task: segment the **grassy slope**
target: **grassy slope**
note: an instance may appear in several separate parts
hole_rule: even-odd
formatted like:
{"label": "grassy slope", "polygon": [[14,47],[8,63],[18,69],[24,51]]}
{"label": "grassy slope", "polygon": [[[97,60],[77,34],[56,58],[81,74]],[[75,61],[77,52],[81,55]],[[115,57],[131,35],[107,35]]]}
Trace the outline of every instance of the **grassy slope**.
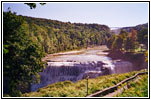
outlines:
{"label": "grassy slope", "polygon": [[[86,80],[84,79],[85,80],[81,80],[75,83],[74,83],[70,81],[60,82],[53,84],[47,86],[43,88],[41,88],[36,92],[32,92],[23,94],[22,96],[29,97],[85,97],[86,95]],[[89,94],[91,94],[108,87],[112,86],[121,81],[127,78],[132,76],[133,75],[138,72],[141,72],[139,71],[133,71],[135,72],[131,72],[122,74],[115,74],[103,76],[98,77],[93,79],[89,79]]]}
{"label": "grassy slope", "polygon": [[139,76],[140,78],[136,83],[132,82],[134,81],[130,82],[130,88],[125,90],[120,94],[116,95],[116,97],[148,97],[148,75],[143,75]]}

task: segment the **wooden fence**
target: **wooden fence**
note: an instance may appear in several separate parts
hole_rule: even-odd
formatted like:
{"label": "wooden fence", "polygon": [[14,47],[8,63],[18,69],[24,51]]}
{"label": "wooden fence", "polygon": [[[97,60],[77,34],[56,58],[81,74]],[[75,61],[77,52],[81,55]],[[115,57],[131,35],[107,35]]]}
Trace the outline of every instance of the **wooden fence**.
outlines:
{"label": "wooden fence", "polygon": [[88,95],[87,97],[97,97],[106,95],[113,92],[118,89],[118,86],[120,86],[124,83],[129,81],[135,78],[139,75],[148,74],[148,72],[142,72],[138,73],[133,76],[126,79],[125,79],[117,84],[113,86],[106,88],[97,92],[93,94]]}

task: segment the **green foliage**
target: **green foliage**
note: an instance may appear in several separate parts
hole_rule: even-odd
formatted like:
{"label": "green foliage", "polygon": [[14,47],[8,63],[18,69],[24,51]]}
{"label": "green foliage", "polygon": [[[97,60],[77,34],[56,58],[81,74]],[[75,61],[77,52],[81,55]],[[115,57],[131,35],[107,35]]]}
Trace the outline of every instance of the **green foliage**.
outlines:
{"label": "green foliage", "polygon": [[134,81],[130,82],[130,88],[125,90],[120,94],[116,95],[116,97],[148,97],[148,75],[142,75],[140,76],[141,80],[140,78],[136,83],[132,82]]}
{"label": "green foliage", "polygon": [[128,33],[122,30],[121,30],[119,35],[112,35],[108,40],[107,44],[108,48],[109,48],[113,51],[118,51],[122,50],[123,46],[124,48],[124,43],[126,39]]}
{"label": "green foliage", "polygon": [[[36,8],[36,3],[24,3],[30,7],[30,9]],[[47,3],[40,3],[41,5],[45,5]]]}
{"label": "green foliage", "polygon": [[86,47],[93,45],[99,45],[106,44],[107,42],[108,37],[110,37],[110,28],[104,25],[92,24],[79,24],[67,22],[67,23],[62,22],[53,20],[44,19],[38,18],[26,17],[24,16],[25,19],[27,23],[26,24],[26,28],[29,29],[29,35],[32,39],[34,41],[40,46],[42,47],[46,54],[47,53],[54,53],[62,51],[66,51],[70,50],[83,48]]}
{"label": "green foliage", "polygon": [[6,54],[9,52],[7,48],[8,48],[8,45],[3,45],[3,53]]}
{"label": "green foliage", "polygon": [[148,46],[148,28],[143,28],[138,32],[137,36],[138,34],[138,39],[139,43],[145,44],[147,48]]}
{"label": "green foliage", "polygon": [[148,48],[148,23],[144,24],[138,25],[134,27],[125,27],[121,29],[127,32],[131,32],[132,34],[133,39],[137,40],[139,43],[140,44],[145,44],[147,50]]}
{"label": "green foliage", "polygon": [[132,30],[132,33],[128,33],[125,31],[121,30],[120,34],[116,36],[116,39],[114,35],[112,36],[110,36],[112,37],[108,39],[108,45],[107,43],[108,48],[109,48],[113,51],[120,51],[124,50],[130,52],[134,52],[139,46],[139,44],[137,40],[137,34],[136,30]]}
{"label": "green foliage", "polygon": [[112,49],[113,41],[114,43],[117,37],[116,35],[112,35],[108,40],[107,43],[107,47],[110,49]]}
{"label": "green foliage", "polygon": [[148,51],[146,51],[145,54],[145,62],[148,62]]}
{"label": "green foliage", "polygon": [[123,43],[124,41],[121,35],[117,36],[117,39],[113,42],[112,47],[113,52],[114,51],[118,51],[123,48]]}
{"label": "green foliage", "polygon": [[[37,92],[33,92],[22,94],[23,97],[42,97],[46,96],[55,97],[64,97],[62,96],[71,97],[85,97],[87,94],[87,80],[85,79],[81,80],[77,81],[79,82],[74,83],[70,81],[67,81],[55,83],[47,86],[43,88],[40,88]],[[138,72],[142,72],[143,70],[141,71],[137,71],[121,74],[115,74],[103,76],[99,76],[99,77],[93,79],[89,79],[88,82],[89,86],[88,93],[91,94],[103,89],[114,85],[118,83],[127,78],[132,76]]]}
{"label": "green foliage", "polygon": [[25,23],[22,17],[20,16],[15,16],[17,15],[13,13],[12,14],[10,10],[9,12],[4,12],[3,15],[3,24],[4,30],[3,28],[4,40],[3,44],[4,48],[3,59],[3,67],[4,85],[4,90],[7,94],[8,92],[10,96],[20,96],[23,91],[21,90],[27,91],[28,89],[28,84],[29,86],[31,81],[32,83],[32,76],[41,71],[44,66],[43,64],[44,64],[41,60],[42,56],[43,58],[44,53],[40,47],[34,42],[31,40],[26,31],[27,31],[25,27],[24,28]]}
{"label": "green foliage", "polygon": [[138,43],[138,42],[129,37],[128,37],[125,42],[125,50],[130,51],[128,52],[132,52],[136,49],[137,49],[139,44]]}

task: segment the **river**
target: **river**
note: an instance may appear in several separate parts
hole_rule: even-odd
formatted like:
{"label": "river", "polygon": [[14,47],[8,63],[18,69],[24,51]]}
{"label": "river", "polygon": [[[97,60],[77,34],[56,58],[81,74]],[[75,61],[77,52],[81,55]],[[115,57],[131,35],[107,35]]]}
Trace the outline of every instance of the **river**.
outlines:
{"label": "river", "polygon": [[84,49],[77,51],[72,51],[60,53],[51,54],[42,59],[45,61],[47,61],[47,65],[43,72],[40,72],[40,83],[38,84],[32,84],[31,87],[31,91],[35,91],[40,88],[48,85],[54,83],[62,81],[69,80],[75,82],[82,79],[87,78],[85,77],[89,76],[89,78],[94,78],[99,76],[117,73],[123,73],[132,71],[136,70],[131,62],[127,61],[124,61],[120,59],[114,60],[111,59],[113,58],[108,57],[108,52],[105,52],[109,49],[105,46],[98,46],[100,47],[96,47],[85,49]]}

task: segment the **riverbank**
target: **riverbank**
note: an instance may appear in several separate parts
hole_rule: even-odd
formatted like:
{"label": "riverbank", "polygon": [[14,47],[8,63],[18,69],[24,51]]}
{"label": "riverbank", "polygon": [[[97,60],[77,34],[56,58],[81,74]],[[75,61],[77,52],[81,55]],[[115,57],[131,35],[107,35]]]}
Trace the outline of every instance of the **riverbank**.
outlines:
{"label": "riverbank", "polygon": [[85,48],[78,50],[74,50],[65,52],[61,52],[52,54],[48,54],[41,60],[44,61],[48,62],[51,61],[49,60],[58,56],[65,55],[79,55],[84,53],[89,50],[99,50],[103,52],[99,53],[101,52],[97,52],[97,55],[101,55],[105,56],[108,55],[109,52],[107,51],[109,50],[106,45],[103,45],[99,46],[94,46],[86,48]]}

